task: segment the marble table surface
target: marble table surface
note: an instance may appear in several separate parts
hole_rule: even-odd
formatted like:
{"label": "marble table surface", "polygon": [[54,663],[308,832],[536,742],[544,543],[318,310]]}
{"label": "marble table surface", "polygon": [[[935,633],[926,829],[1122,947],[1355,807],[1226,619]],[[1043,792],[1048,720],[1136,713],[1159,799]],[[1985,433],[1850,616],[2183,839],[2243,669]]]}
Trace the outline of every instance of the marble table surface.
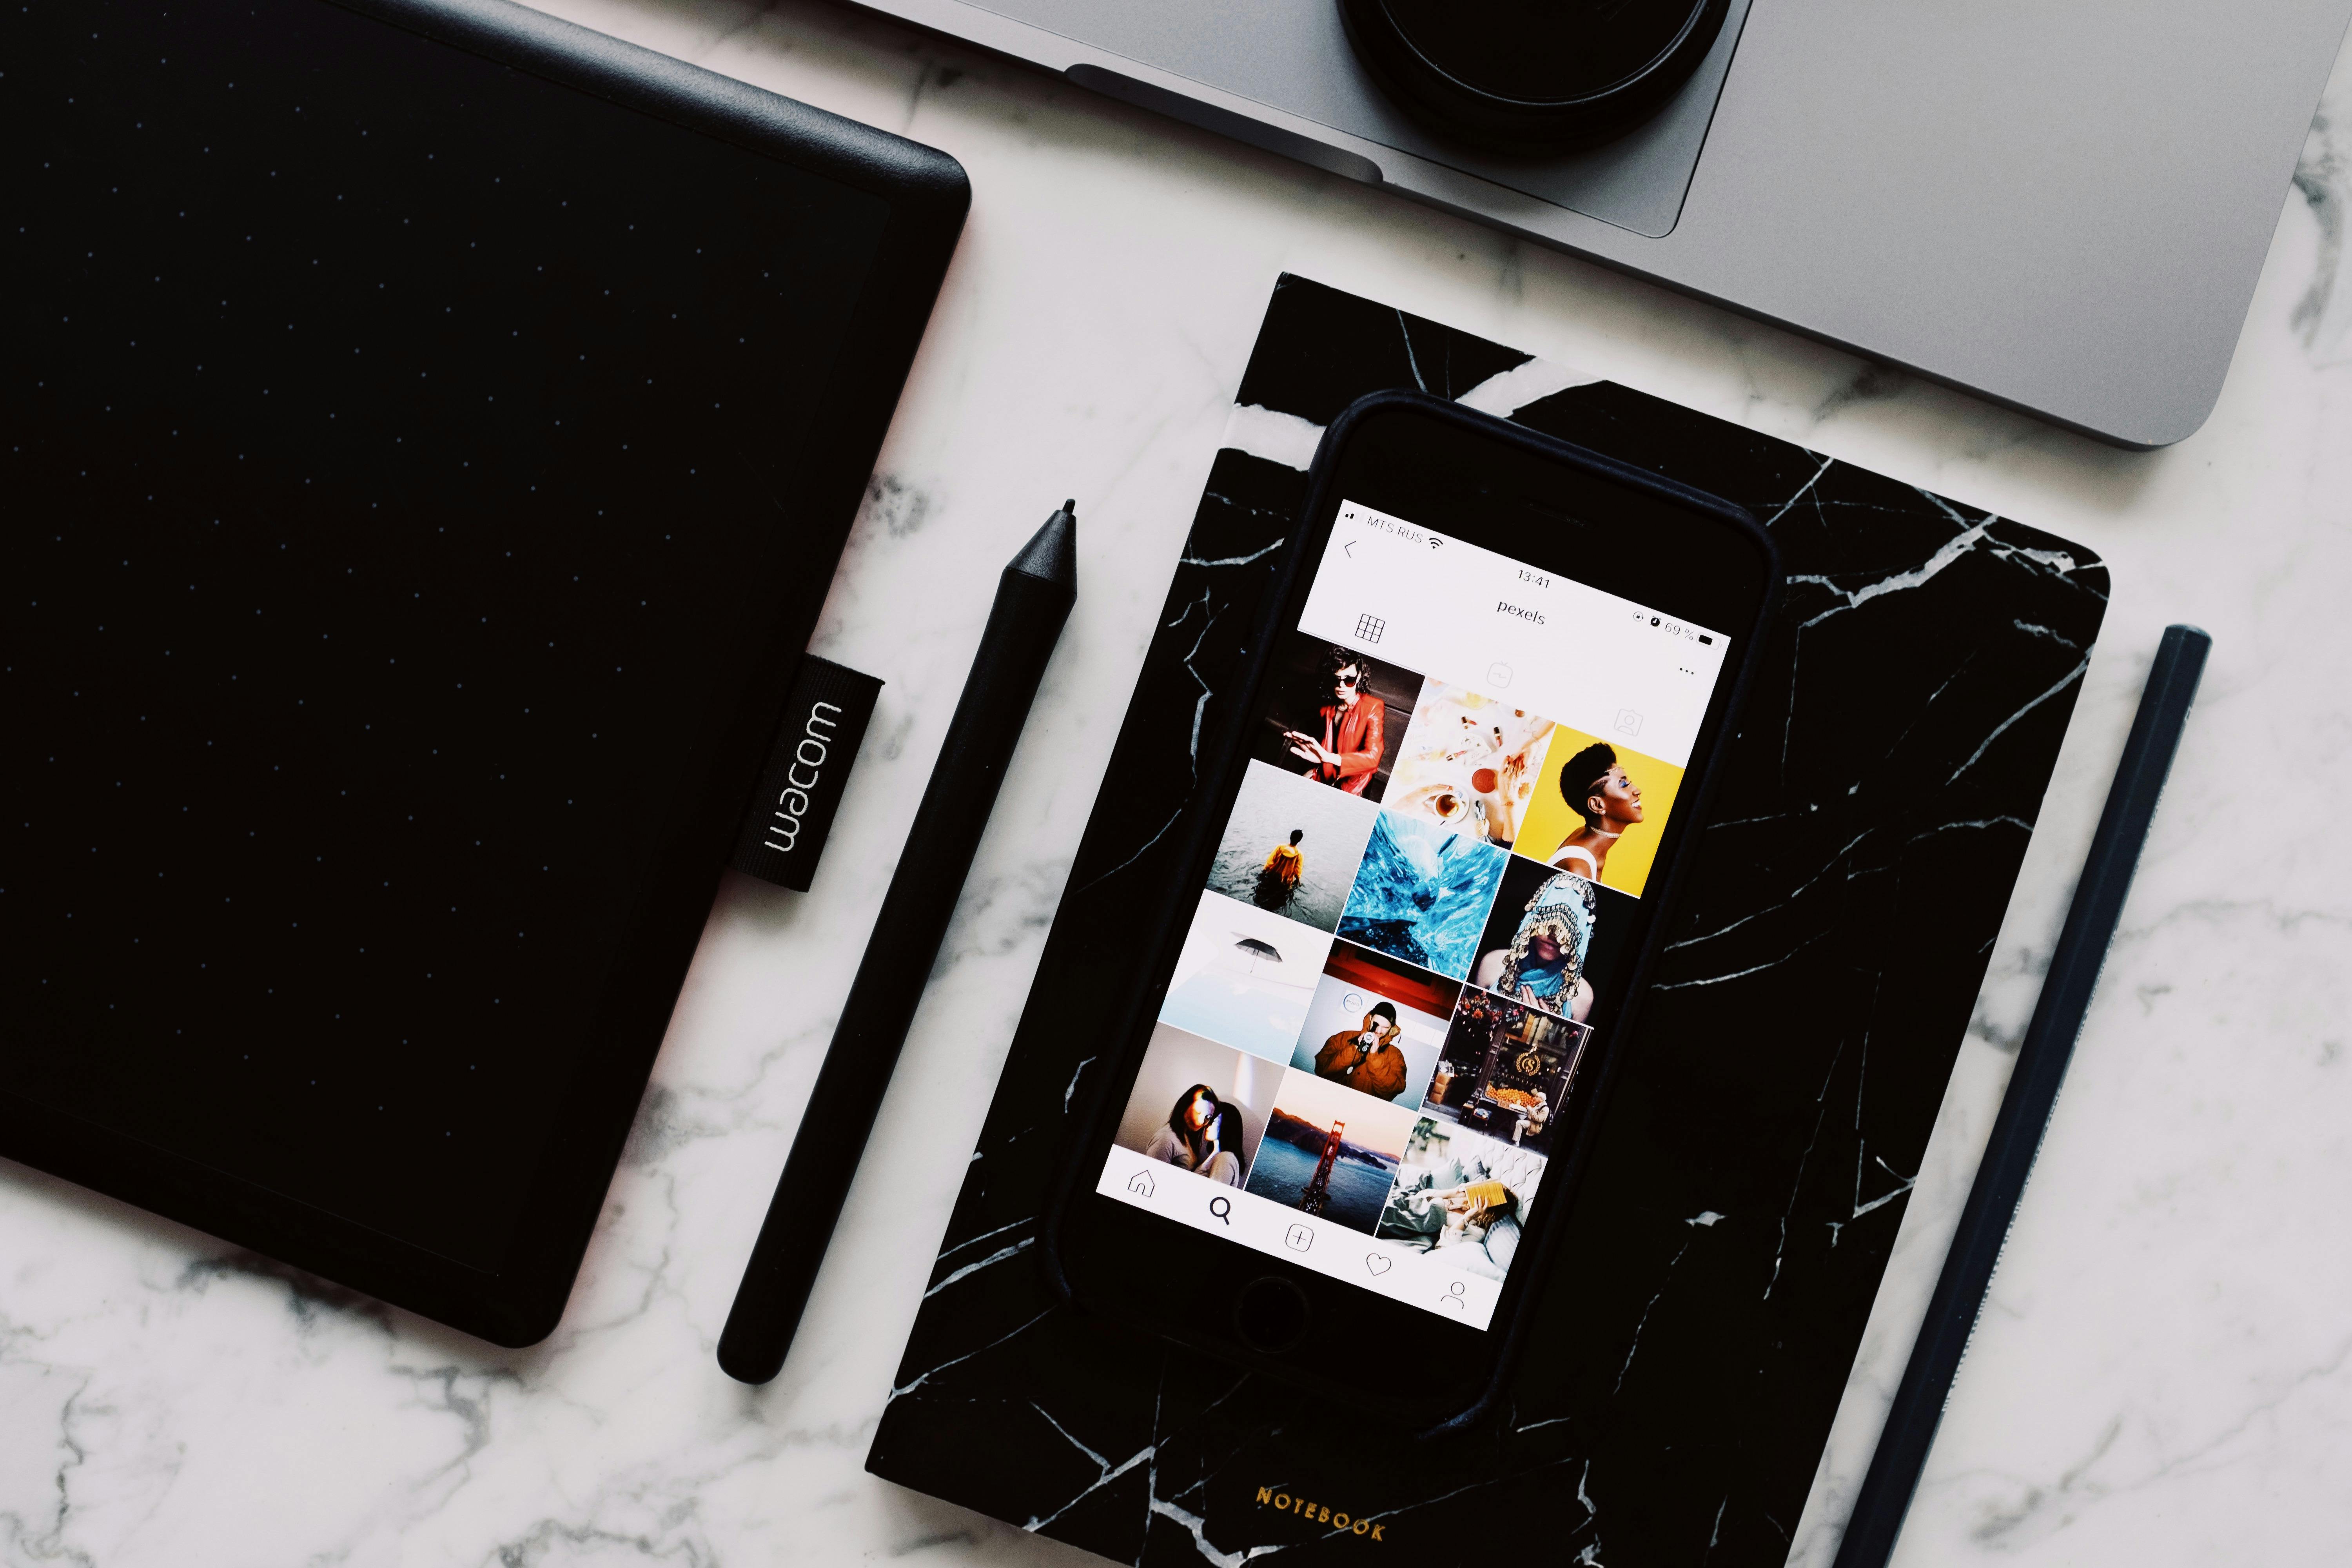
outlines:
{"label": "marble table surface", "polygon": [[[502,1352],[32,1172],[0,1162],[0,1563],[215,1564],[1062,1563],[1095,1559],[867,1477],[861,1462],[1269,289],[1286,268],[1577,365],[2084,542],[2111,564],[2115,602],[1792,1562],[1824,1564],[1979,1152],[2159,630],[2184,618],[2214,633],[2215,658],[2069,1079],[1895,1559],[1899,1565],[2336,1563],[2352,1559],[2352,51],[2340,61],[2283,214],[2221,404],[2201,433],[2161,453],[2120,453],[1660,290],[839,8],[687,0],[548,0],[559,15],[951,151],[971,174],[972,216],[824,614],[815,648],[889,681],[814,894],[730,879],[715,907],[567,1315],[542,1345]],[[772,1386],[746,1390],[717,1371],[715,1339],[985,612],[966,585],[994,571],[1065,493],[1081,498],[1083,593],[988,834],[792,1359]]]}

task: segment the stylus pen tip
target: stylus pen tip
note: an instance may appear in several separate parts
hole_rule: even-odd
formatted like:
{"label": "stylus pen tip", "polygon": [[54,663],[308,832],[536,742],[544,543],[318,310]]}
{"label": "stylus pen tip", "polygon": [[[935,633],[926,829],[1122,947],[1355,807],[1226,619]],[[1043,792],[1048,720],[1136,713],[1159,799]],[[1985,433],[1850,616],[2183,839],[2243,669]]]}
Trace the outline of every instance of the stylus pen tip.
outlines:
{"label": "stylus pen tip", "polygon": [[1045,521],[1007,565],[1006,570],[1076,590],[1076,572],[1075,500],[1067,500]]}

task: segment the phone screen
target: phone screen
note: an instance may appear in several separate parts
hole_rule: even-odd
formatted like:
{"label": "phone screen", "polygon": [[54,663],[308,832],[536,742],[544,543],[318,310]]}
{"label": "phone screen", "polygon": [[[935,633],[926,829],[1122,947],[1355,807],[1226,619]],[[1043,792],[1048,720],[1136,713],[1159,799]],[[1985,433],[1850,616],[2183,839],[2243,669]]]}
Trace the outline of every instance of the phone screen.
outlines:
{"label": "phone screen", "polygon": [[1107,1197],[1482,1331],[1490,1323],[1596,1042],[1607,1037],[1612,981],[1634,961],[1641,899],[1664,877],[1655,854],[1731,647],[1728,635],[1344,499],[1295,626],[1282,632],[1263,680],[1243,778],[1096,1188]]}

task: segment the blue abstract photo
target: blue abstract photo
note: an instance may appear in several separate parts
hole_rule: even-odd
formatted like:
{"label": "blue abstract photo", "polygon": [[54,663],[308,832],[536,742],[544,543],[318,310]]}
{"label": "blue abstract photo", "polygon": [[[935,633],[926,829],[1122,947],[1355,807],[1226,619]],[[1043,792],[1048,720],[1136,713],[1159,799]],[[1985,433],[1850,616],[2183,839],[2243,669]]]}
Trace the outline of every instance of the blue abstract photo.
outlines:
{"label": "blue abstract photo", "polygon": [[1337,931],[1345,939],[1457,980],[1465,979],[1508,858],[1504,851],[1443,825],[1381,811]]}

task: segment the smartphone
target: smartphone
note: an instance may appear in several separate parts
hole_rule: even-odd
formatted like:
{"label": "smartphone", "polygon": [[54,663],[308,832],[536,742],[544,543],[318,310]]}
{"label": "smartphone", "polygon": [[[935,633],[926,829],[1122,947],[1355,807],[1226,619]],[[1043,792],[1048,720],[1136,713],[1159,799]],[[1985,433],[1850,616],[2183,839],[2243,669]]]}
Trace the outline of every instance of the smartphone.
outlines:
{"label": "smartphone", "polygon": [[1504,1378],[1607,1098],[1607,1085],[1779,580],[1769,536],[1739,507],[1503,421],[1417,395],[1379,394],[1347,409],[1318,448],[1307,506],[1255,631],[1247,694],[1203,761],[1209,784],[1124,1016],[1102,1021],[1122,1051],[1075,1144],[1048,1228],[1048,1267],[1079,1306],[1435,1427],[1474,1417]]}

